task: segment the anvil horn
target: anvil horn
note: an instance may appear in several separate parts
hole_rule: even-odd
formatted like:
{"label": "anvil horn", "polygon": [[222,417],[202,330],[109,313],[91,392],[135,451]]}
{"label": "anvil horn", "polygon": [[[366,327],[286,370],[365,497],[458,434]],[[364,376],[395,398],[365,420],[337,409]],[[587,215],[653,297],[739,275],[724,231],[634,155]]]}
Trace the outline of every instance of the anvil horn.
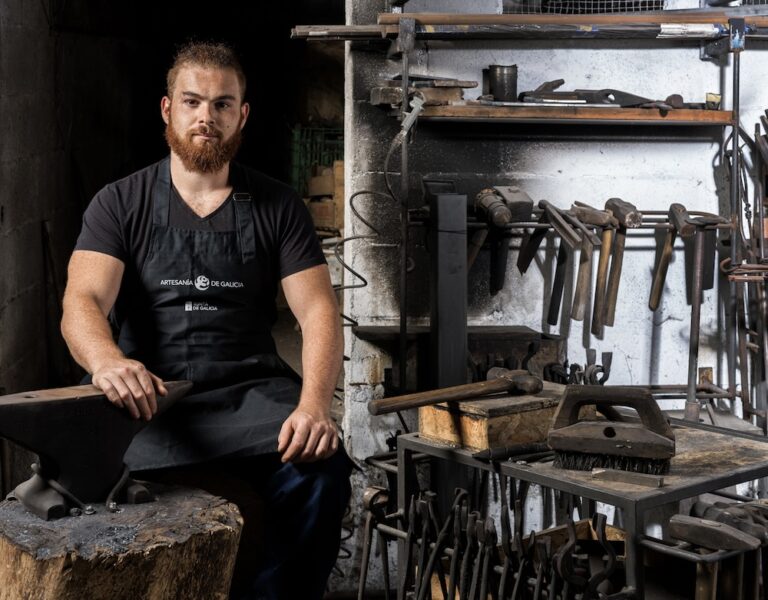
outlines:
{"label": "anvil horn", "polygon": [[[127,482],[123,481],[125,469],[123,457],[133,438],[149,422],[131,418],[127,410],[111,404],[102,391],[92,385],[83,385],[0,396],[0,435],[37,454],[40,464],[32,466],[36,474],[18,487],[8,496],[19,500],[31,511],[45,519],[63,517],[70,507],[105,501]],[[192,383],[187,381],[165,382],[168,392],[166,396],[157,395],[158,415],[191,390]]]}

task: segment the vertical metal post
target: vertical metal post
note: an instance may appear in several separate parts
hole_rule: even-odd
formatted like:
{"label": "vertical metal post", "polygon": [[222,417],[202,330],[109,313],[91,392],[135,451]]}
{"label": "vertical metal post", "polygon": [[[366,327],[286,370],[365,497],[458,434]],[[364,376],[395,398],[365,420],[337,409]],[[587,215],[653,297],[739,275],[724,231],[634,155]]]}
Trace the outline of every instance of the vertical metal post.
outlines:
{"label": "vertical metal post", "polygon": [[466,384],[467,346],[467,243],[466,214],[467,196],[459,194],[429,194],[430,222],[429,230],[430,250],[430,358],[431,384],[438,388]]}
{"label": "vertical metal post", "polygon": [[702,283],[704,264],[704,240],[706,233],[702,227],[696,227],[694,238],[694,259],[691,301],[691,314],[689,344],[689,359],[686,400],[685,404],[684,417],[686,421],[699,422],[700,404],[696,397],[696,388],[698,381],[698,357],[700,330]]}
{"label": "vertical metal post", "polygon": [[624,519],[625,537],[625,555],[626,585],[635,592],[634,598],[644,598],[643,558],[642,549],[639,543],[640,538],[645,534],[645,524],[643,511],[639,510],[636,503],[621,507]]}
{"label": "vertical metal post", "polygon": [[[400,190],[401,209],[400,214],[401,226],[400,267],[399,290],[399,355],[398,386],[401,394],[405,393],[407,378],[407,288],[408,252],[409,234],[409,180],[408,157],[408,135],[405,135],[401,143],[401,167]],[[398,43],[399,49],[402,53],[401,63],[402,69],[402,89],[401,120],[404,119],[409,105],[409,54],[413,48],[415,27],[415,21],[411,19],[400,19]]]}
{"label": "vertical metal post", "polygon": [[[739,173],[740,168],[739,151],[740,72],[740,53],[743,48],[744,40],[744,19],[730,19],[730,46],[732,57],[733,76],[732,81],[732,143],[730,197],[730,219],[733,227],[731,235],[730,256],[732,265],[739,265],[739,255],[736,231],[739,224],[740,196]],[[726,338],[728,355],[727,360],[728,368],[729,390],[731,398],[735,400],[737,394],[736,388],[737,333],[738,329],[737,313],[735,304],[737,295],[736,282],[730,281],[729,286],[729,292],[726,310]],[[749,382],[741,382],[742,388],[745,384]]]}

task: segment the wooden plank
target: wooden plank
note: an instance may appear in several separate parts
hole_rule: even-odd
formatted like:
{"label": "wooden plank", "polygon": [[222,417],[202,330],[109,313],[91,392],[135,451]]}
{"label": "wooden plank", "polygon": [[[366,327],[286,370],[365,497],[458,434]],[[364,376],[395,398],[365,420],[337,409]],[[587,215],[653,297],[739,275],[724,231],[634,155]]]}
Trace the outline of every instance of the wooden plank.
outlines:
{"label": "wooden plank", "polygon": [[335,227],[341,231],[344,229],[345,191],[344,184],[344,160],[338,160],[333,163],[334,192],[333,197],[335,213]]}
{"label": "wooden plank", "polygon": [[[446,13],[379,13],[377,21],[380,25],[398,24],[401,18],[411,18],[421,25],[601,25],[640,24],[655,25],[676,23],[677,24],[727,24],[729,16],[725,11],[662,11],[625,14],[599,14],[577,15],[543,14],[468,14]],[[748,23],[760,27],[768,25],[768,16],[742,15]],[[740,16],[733,13],[730,17]]]}
{"label": "wooden plank", "polygon": [[453,120],[488,120],[529,121],[533,122],[550,120],[554,121],[595,122],[610,124],[626,124],[630,122],[640,122],[651,125],[730,125],[732,121],[732,111],[725,111],[682,109],[663,111],[653,108],[610,108],[543,106],[489,106],[468,104],[433,107],[426,107],[419,118],[436,120],[440,119]]}

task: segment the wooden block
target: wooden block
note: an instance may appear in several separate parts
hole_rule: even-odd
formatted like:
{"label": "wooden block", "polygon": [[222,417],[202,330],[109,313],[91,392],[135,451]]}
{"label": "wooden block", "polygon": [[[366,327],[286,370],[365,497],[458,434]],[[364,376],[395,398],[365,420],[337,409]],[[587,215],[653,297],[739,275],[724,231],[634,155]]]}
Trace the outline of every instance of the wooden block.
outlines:
{"label": "wooden block", "polygon": [[477,400],[423,407],[419,409],[419,432],[423,439],[478,451],[512,444],[545,441],[556,408],[565,386],[545,381],[543,390],[538,395],[510,396],[497,396]]}
{"label": "wooden block", "polygon": [[335,204],[331,198],[324,198],[323,199],[310,201],[307,206],[314,224],[316,228],[332,229],[336,228],[335,210]]}
{"label": "wooden block", "polygon": [[333,171],[334,185],[333,198],[335,206],[335,229],[344,230],[345,189],[344,186],[344,161],[340,160],[333,163]]}
{"label": "wooden block", "polygon": [[308,196],[313,197],[332,196],[334,192],[334,181],[332,172],[329,168],[328,171],[321,175],[310,177],[307,183]]}
{"label": "wooden block", "polygon": [[0,504],[0,600],[81,600],[85,598],[108,598],[114,600],[171,600],[181,598],[227,599],[243,521],[236,506],[223,499],[200,490],[152,484],[152,491],[158,494],[157,502],[135,505],[122,505],[119,512],[111,513],[102,505],[96,507],[96,514],[45,521],[28,513],[20,503],[7,501]]}

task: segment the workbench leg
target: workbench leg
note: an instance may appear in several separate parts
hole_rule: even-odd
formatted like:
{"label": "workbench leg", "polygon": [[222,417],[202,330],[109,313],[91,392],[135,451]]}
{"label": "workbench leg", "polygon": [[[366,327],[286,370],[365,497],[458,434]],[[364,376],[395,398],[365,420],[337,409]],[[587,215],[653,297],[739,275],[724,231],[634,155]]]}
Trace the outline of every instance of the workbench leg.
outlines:
{"label": "workbench leg", "polygon": [[644,598],[643,559],[643,553],[642,548],[639,543],[640,539],[645,533],[645,524],[644,513],[637,510],[635,506],[622,508],[623,512],[625,529],[625,558],[626,580],[627,587],[634,589],[636,598]]}
{"label": "workbench leg", "polygon": [[[418,486],[413,458],[414,452],[399,442],[397,449],[397,464],[398,468],[397,477],[397,495],[398,509],[402,517],[402,528],[407,529],[408,525],[407,521],[410,497],[418,492]],[[398,538],[398,600],[405,600],[405,595],[403,587],[400,583],[407,574],[409,566],[406,562],[406,541]]]}

